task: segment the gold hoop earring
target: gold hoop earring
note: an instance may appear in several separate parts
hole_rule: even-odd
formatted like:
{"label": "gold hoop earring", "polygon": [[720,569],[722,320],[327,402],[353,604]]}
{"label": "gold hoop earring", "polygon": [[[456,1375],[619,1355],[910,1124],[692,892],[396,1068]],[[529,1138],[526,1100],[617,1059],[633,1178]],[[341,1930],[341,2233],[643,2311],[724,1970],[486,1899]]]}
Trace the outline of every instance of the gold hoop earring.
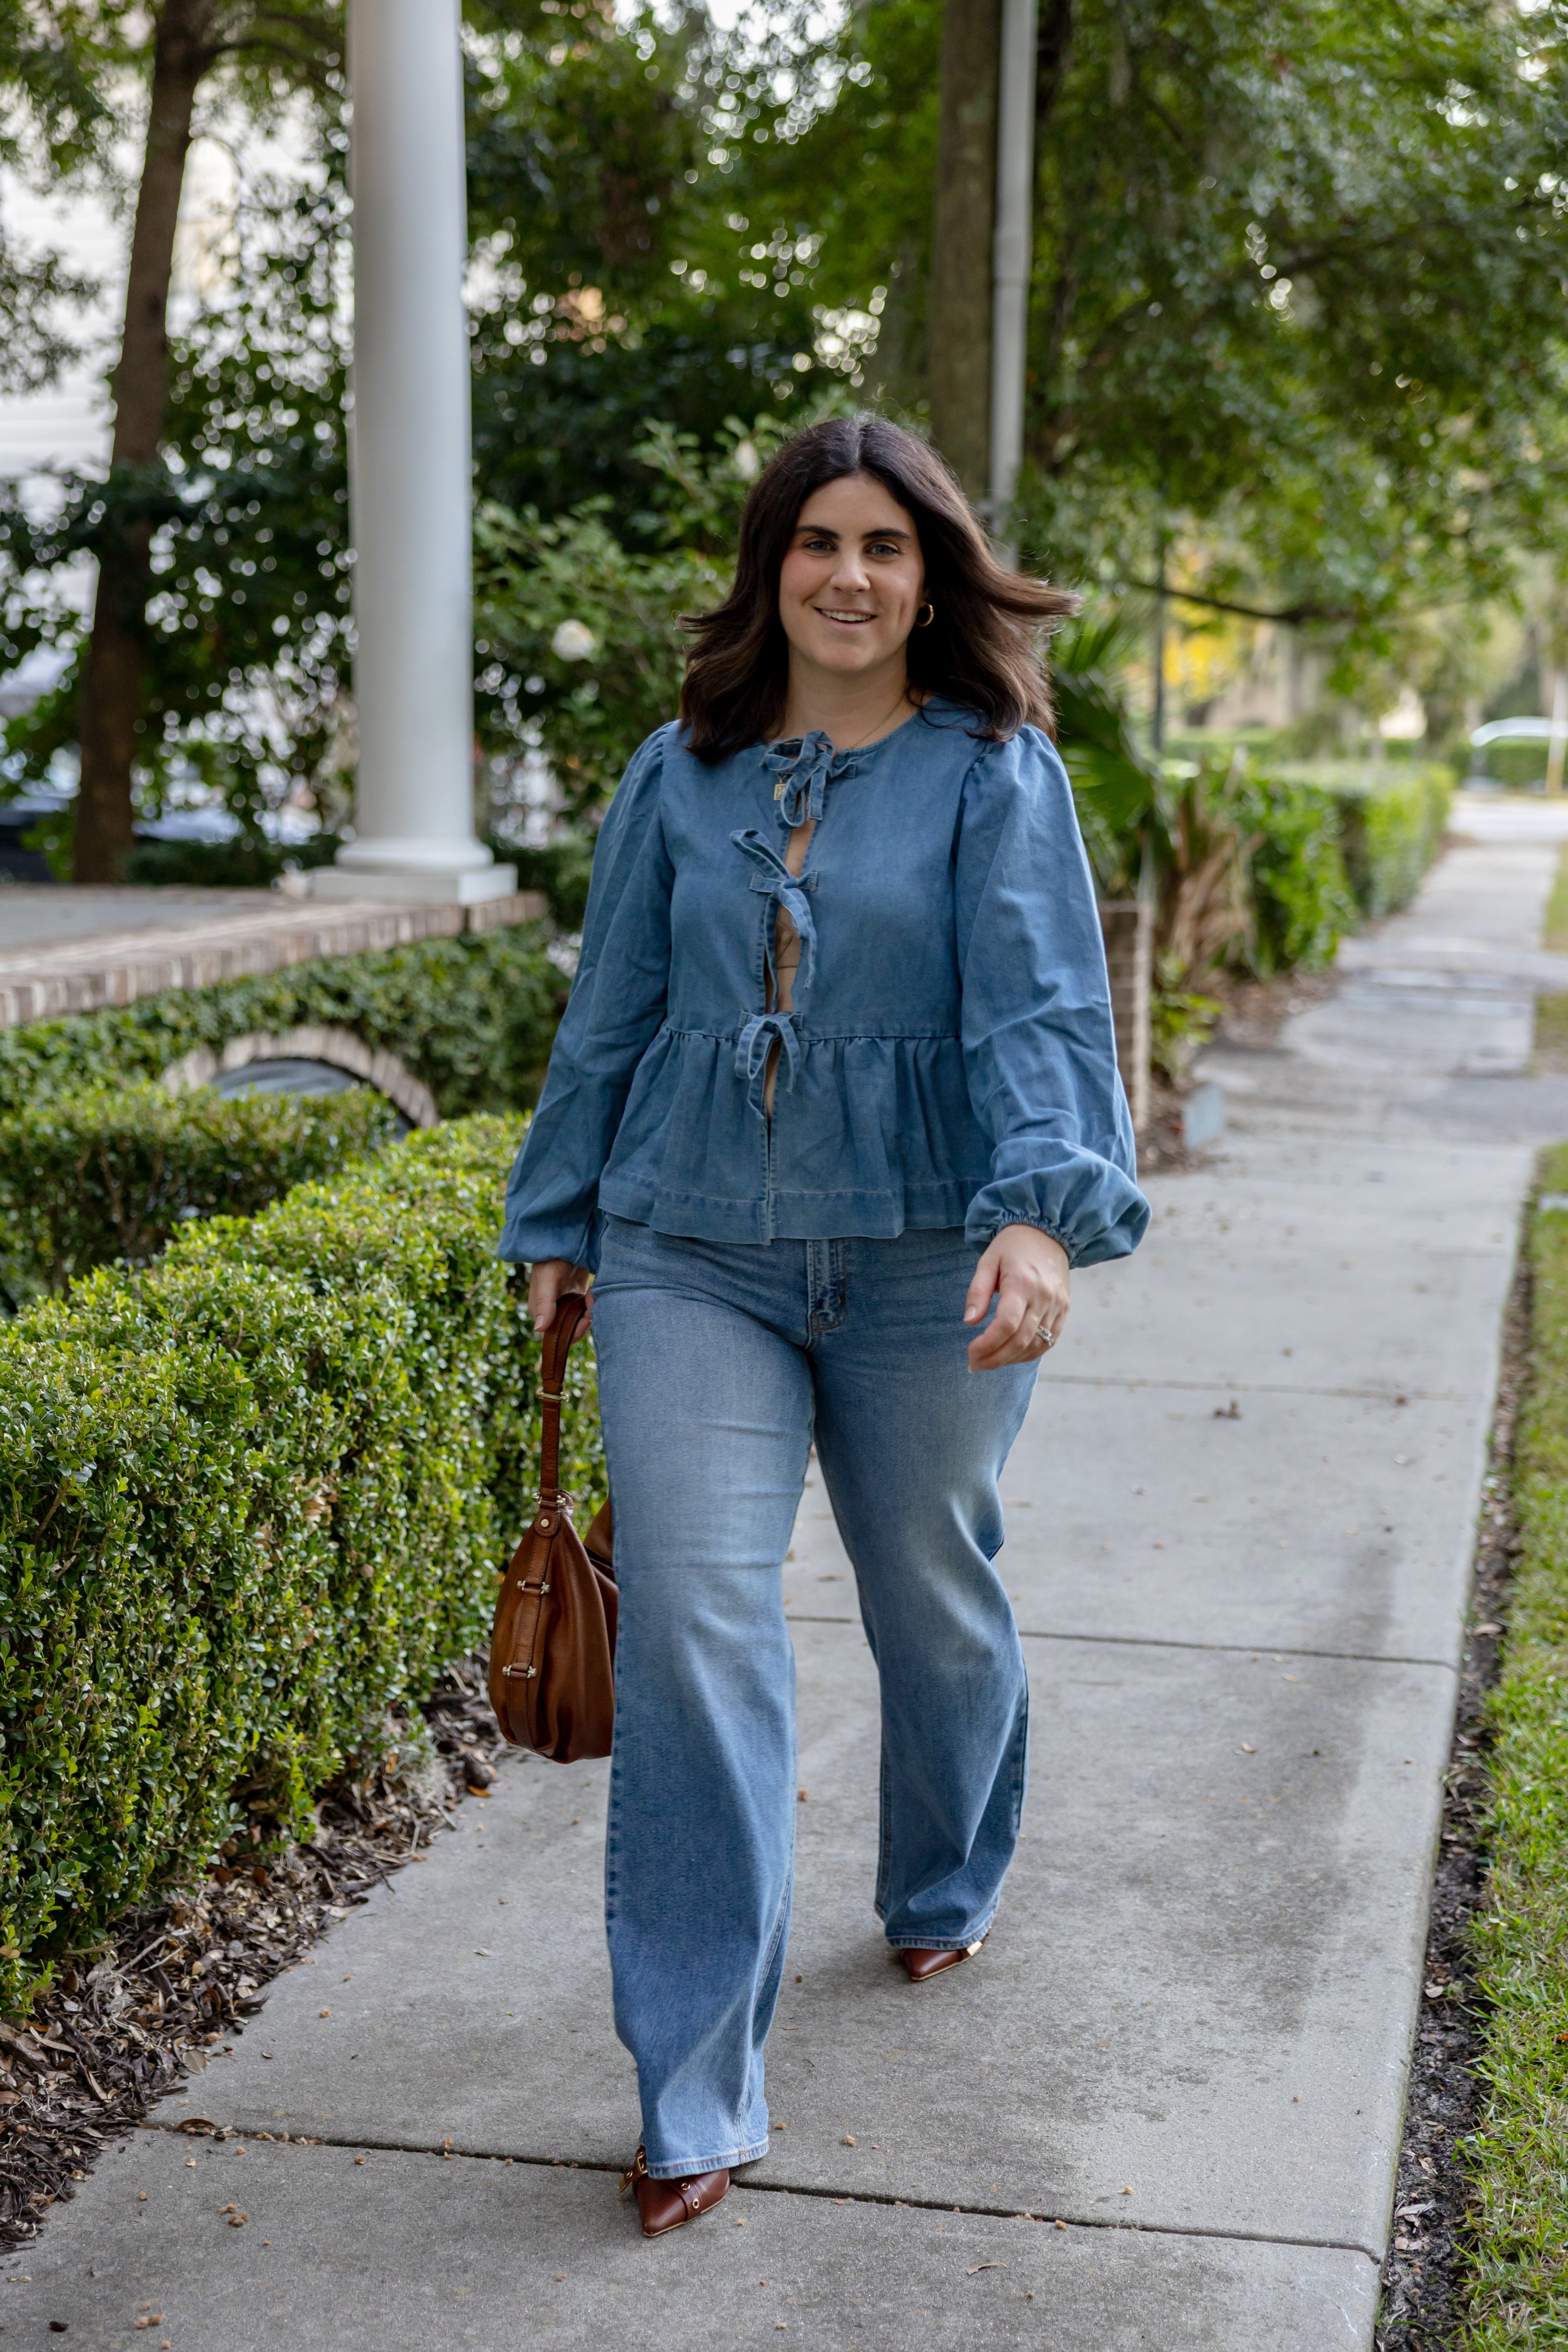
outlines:
{"label": "gold hoop earring", "polygon": [[935,618],[935,607],[933,603],[926,599],[917,609],[913,625],[919,627],[928,627]]}

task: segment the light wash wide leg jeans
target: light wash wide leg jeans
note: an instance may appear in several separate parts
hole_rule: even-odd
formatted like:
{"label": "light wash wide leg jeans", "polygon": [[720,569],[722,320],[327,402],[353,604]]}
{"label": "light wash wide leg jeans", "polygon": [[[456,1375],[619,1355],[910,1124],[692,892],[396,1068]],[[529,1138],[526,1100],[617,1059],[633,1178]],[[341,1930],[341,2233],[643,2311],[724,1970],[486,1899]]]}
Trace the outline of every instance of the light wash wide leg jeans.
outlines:
{"label": "light wash wide leg jeans", "polygon": [[796,1797],[794,1656],[784,1617],[782,1569],[814,1442],[858,1581],[861,1614],[879,1674],[882,1712],[880,1832],[875,1904],[892,1947],[962,1948],[987,1932],[1016,1840],[1026,1772],[1026,1683],[1017,1628],[993,1560],[1004,1536],[997,1482],[1032,1394],[1034,1364],[971,1374],[963,1310],[976,1256],[960,1231],[910,1231],[896,1239],[724,1244],[677,1238],[610,1219],[595,1291],[595,1328],[621,1595],[606,1868],[606,1913],[618,2033],[637,2061],[649,2172],[665,2179],[752,2161],[769,2145],[762,2053],[780,1989],[790,1910]]}

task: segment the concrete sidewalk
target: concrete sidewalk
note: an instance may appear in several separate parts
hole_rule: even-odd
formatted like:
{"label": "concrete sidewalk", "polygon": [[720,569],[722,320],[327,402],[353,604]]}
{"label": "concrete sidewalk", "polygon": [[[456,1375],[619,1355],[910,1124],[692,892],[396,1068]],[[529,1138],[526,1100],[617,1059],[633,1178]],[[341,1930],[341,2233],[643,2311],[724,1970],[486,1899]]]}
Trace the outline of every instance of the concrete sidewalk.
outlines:
{"label": "concrete sidewalk", "polygon": [[[1370,2343],[1389,2211],[1500,1321],[1534,1143],[1568,1130],[1568,1086],[1527,1076],[1532,950],[1557,855],[1551,811],[1512,839],[1481,805],[1413,911],[1358,945],[1345,989],[1262,1053],[1211,1055],[1232,1102],[1233,1129],[1200,1172],[1154,1181],[1155,1229],[1133,1262],[1081,1277],[1068,1341],[1047,1367],[1009,1471],[1005,1573],[1027,1641],[1035,1753],[1026,1837],[994,1936],[973,1966],[917,1991],[889,1964],[870,1912],[877,1751],[874,1685],[843,1556],[820,1488],[808,1489],[785,1579],[800,1666],[802,1807],[795,1929],[769,2064],[775,2146],[710,2221],[649,2247],[613,2184],[637,2136],[633,2070],[613,2036],[599,1906],[605,1768],[518,1763],[440,1843],[280,1981],[241,2042],[100,2167],[27,2255],[0,2264],[0,2321],[8,2342],[163,2343],[178,2352],[557,2347],[752,2346],[784,2334],[825,2352],[901,2352],[925,2337],[1063,2352],[1353,2352]],[[177,2132],[196,2116],[244,2135],[219,2144]]]}

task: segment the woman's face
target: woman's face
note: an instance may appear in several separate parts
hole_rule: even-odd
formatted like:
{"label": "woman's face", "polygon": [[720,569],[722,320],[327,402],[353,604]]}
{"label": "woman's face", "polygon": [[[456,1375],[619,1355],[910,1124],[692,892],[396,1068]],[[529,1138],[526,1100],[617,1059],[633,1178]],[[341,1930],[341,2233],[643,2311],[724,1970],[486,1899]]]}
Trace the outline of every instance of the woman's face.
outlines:
{"label": "woman's face", "polygon": [[825,670],[849,677],[903,660],[904,646],[924,593],[924,566],[914,519],[877,479],[857,473],[837,478],[814,493],[802,509],[779,576],[779,615],[795,658]]}

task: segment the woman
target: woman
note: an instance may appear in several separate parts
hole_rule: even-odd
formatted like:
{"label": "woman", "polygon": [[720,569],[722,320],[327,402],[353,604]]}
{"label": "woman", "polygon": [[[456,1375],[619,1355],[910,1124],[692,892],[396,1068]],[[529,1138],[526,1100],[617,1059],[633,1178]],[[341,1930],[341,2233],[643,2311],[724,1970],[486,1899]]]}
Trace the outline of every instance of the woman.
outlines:
{"label": "woman", "polygon": [[1016,1844],[1026,1776],[1026,1686],[1019,1639],[994,1560],[1004,1536],[996,1484],[1068,1303],[1068,1269],[1130,1253],[1147,1223],[1116,1059],[1099,920],[1035,643],[1069,599],[998,567],[957,486],[927,446],[880,419],[814,425],[782,446],[747,499],[732,593],[695,631],[679,720],[656,731],[633,759],[599,835],[580,966],[541,1100],[510,1183],[502,1255],[531,1264],[531,1312],[548,1329],[559,1294],[591,1279],[620,1601],[605,1893],[617,2029],[637,2064],[645,2135],[631,2173],[650,2236],[708,2210],[769,2144],[762,2058],[784,1964],[796,1807],[793,1665],[781,1571],[814,1443],[850,1559],[882,1690],[883,1758],[877,1912],[910,1979],[922,1984],[980,1950]]}

